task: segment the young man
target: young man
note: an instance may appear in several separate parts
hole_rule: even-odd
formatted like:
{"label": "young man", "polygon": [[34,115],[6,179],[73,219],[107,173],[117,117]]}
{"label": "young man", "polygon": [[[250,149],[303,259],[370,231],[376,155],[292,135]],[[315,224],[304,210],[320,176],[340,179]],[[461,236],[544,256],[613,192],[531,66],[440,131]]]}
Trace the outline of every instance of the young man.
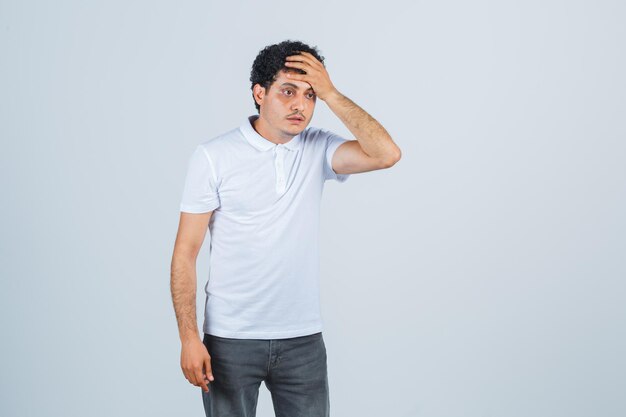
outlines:
{"label": "young man", "polygon": [[[388,168],[400,159],[400,150],[383,127],[367,113],[335,88],[316,49],[299,42],[286,41],[264,48],[255,59],[251,73],[252,93],[258,113],[247,118],[241,126],[200,144],[190,158],[180,210],[180,220],[171,267],[171,290],[182,345],[181,367],[187,380],[201,389],[206,416],[255,416],[260,383],[264,381],[271,394],[276,416],[329,416],[329,398],[325,347],[322,334],[318,281],[318,232],[320,203],[324,182],[332,178],[343,183],[350,174]],[[207,230],[211,230],[210,277],[205,287],[206,299],[202,341],[199,336],[196,319],[196,259]],[[323,100],[357,139],[347,140],[327,130],[309,126],[317,100]]]}

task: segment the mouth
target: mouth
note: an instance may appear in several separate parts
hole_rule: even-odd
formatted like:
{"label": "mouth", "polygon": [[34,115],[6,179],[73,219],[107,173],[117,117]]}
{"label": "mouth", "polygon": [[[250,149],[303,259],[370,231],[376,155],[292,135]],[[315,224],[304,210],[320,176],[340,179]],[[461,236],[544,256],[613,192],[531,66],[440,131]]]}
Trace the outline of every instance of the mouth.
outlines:
{"label": "mouth", "polygon": [[304,118],[297,116],[292,117],[286,118],[292,122],[299,123],[304,121]]}

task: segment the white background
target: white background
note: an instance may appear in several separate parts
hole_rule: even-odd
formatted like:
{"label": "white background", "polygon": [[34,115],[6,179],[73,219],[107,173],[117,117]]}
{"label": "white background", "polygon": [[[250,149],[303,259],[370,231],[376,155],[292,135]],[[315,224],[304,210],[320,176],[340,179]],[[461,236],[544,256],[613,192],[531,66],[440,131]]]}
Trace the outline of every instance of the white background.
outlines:
{"label": "white background", "polygon": [[[329,181],[324,192],[321,249],[322,308],[328,354],[331,412],[333,416],[516,417],[625,416],[626,318],[626,124],[626,6],[620,1],[516,1],[318,2],[0,1],[1,276],[0,414],[4,416],[203,416],[200,389],[187,383],[180,368],[180,345],[169,289],[169,269],[187,160],[196,144],[240,125],[255,110],[248,83],[252,61],[262,47],[290,38],[319,47],[335,86],[383,124],[403,151],[403,159],[391,169],[353,175],[344,185]],[[320,100],[311,125],[325,127],[352,139],[352,135]],[[198,317],[202,317],[207,266],[205,244],[198,267]],[[273,416],[269,392],[262,384],[257,416]]]}

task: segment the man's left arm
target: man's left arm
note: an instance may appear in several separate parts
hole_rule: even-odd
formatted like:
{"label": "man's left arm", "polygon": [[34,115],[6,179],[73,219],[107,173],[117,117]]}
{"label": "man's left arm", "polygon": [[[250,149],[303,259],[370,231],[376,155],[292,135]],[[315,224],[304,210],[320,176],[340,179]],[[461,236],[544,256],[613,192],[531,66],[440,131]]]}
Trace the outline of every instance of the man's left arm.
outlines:
{"label": "man's left arm", "polygon": [[286,65],[304,70],[306,74],[289,73],[288,78],[304,81],[311,85],[317,97],[325,101],[329,107],[351,132],[355,136],[356,140],[347,141],[337,148],[332,158],[332,169],[339,174],[350,174],[388,168],[394,165],[401,157],[401,152],[384,127],[364,110],[351,100],[339,92],[332,83],[324,65],[311,54],[306,52],[287,57]]}

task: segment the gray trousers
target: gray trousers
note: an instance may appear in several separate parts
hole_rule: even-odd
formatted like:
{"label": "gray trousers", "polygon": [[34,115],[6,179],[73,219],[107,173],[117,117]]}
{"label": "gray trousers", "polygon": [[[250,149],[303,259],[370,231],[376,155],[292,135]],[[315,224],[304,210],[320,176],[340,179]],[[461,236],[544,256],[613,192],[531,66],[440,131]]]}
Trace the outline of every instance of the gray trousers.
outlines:
{"label": "gray trousers", "polygon": [[276,417],[329,417],[329,389],[327,371],[327,355],[322,332],[309,335],[283,339],[243,339],[227,338],[204,334],[203,341],[211,357],[211,364],[214,380],[209,383],[209,393],[201,390],[206,417],[255,417],[260,384],[263,380],[270,393]]}

